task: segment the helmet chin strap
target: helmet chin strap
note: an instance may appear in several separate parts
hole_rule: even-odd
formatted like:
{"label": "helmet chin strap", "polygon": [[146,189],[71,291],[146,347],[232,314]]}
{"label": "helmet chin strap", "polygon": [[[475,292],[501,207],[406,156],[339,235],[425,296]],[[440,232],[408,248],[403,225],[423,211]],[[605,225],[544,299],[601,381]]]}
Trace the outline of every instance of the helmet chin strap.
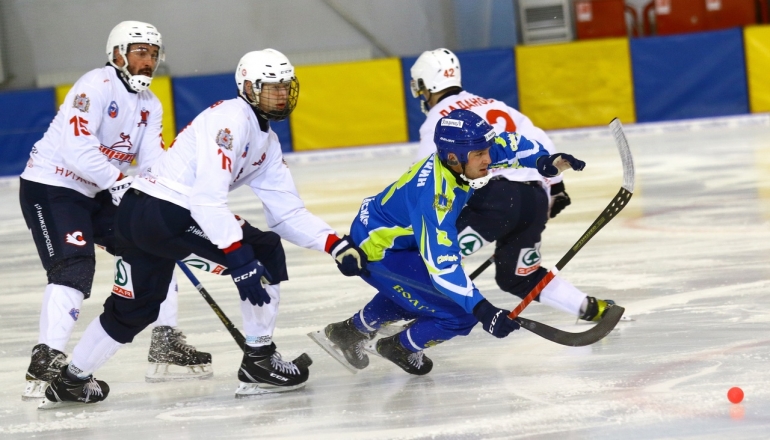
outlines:
{"label": "helmet chin strap", "polygon": [[493,176],[489,171],[486,176],[474,179],[470,179],[466,177],[464,173],[464,168],[463,173],[459,176],[469,184],[471,188],[476,189],[480,189],[486,185]]}
{"label": "helmet chin strap", "polygon": [[152,78],[145,75],[132,75],[128,70],[128,61],[126,56],[121,53],[124,63],[123,67],[119,67],[113,63],[110,63],[119,70],[127,85],[136,92],[141,92],[147,90],[151,84]]}

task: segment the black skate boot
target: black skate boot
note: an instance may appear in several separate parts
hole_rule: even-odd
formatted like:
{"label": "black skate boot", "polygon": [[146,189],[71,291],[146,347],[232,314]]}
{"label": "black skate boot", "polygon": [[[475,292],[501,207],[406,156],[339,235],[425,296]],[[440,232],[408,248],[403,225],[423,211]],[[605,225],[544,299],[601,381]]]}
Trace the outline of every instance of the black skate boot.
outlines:
{"label": "black skate boot", "polygon": [[612,300],[603,300],[597,299],[593,297],[588,296],[586,301],[588,301],[585,312],[578,318],[587,321],[595,322],[600,320],[603,316],[607,309],[616,303]]}
{"label": "black skate boot", "polygon": [[347,362],[357,369],[365,369],[369,364],[369,359],[364,349],[364,344],[370,340],[370,335],[362,333],[353,325],[352,318],[347,319],[349,320],[337,323],[330,324],[323,330],[326,336],[341,352]]}
{"label": "black skate boot", "polygon": [[252,395],[290,391],[303,387],[309,376],[308,368],[313,362],[305,352],[293,361],[283,361],[280,354],[276,349],[276,345],[272,342],[271,345],[258,347],[245,346],[243,359],[238,374],[240,384],[236,392],[236,397],[243,397]]}
{"label": "black skate boot", "polygon": [[399,340],[399,333],[392,336],[378,340],[376,344],[376,351],[383,357],[394,363],[408,373],[416,375],[424,375],[428,373],[432,370],[433,364],[432,360],[425,356],[423,351],[412,352],[403,347]]}
{"label": "black skate boot", "polygon": [[105,400],[109,393],[109,387],[104,381],[96,380],[92,375],[85,379],[71,378],[67,373],[67,364],[61,369],[59,374],[53,379],[50,385],[45,392],[45,399],[38,408],[43,409],[57,408],[69,404],[92,404]]}
{"label": "black skate boot", "polygon": [[45,390],[49,384],[59,373],[62,367],[66,365],[66,356],[63,352],[51,348],[45,344],[39,344],[32,348],[31,362],[26,373],[26,386],[22,396],[22,400],[27,400],[40,399],[45,397]]}
{"label": "black skate boot", "polygon": [[186,336],[180,331],[169,326],[158,326],[153,329],[148,358],[149,366],[146,372],[145,378],[147,382],[156,382],[193,379],[204,379],[212,377],[213,373],[211,355],[208,353],[196,351],[195,347],[185,343]]}

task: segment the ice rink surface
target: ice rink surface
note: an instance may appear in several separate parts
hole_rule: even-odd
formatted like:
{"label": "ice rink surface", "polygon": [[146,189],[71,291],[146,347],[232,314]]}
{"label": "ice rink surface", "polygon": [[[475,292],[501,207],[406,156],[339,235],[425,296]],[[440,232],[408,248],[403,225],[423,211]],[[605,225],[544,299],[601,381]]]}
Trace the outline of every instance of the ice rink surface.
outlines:
{"label": "ice rink surface", "polygon": [[[521,329],[501,341],[476,328],[468,337],[454,339],[426,351],[436,365],[426,377],[411,377],[384,359],[372,358],[370,367],[353,376],[305,335],[351,316],[375,294],[362,280],[341,276],[329,256],[286,244],[290,280],[283,284],[281,310],[274,338],[285,359],[307,352],[315,360],[306,389],[283,394],[234,399],[240,351],[210,308],[180,271],[179,327],[195,347],[213,353],[214,378],[202,381],[153,384],[143,381],[150,335],[146,330],[95,374],[112,387],[108,400],[92,406],[43,411],[20,399],[31,348],[37,341],[38,313],[46,278],[21,215],[15,180],[6,180],[0,187],[0,419],[1,439],[422,439],[768,439],[770,428],[770,117],[757,116],[653,125],[625,126],[636,164],[636,190],[628,207],[587,244],[560,274],[591,296],[616,300],[635,321],[621,323],[601,342],[582,348],[563,347]],[[322,154],[295,154],[286,158],[308,208],[345,234],[363,197],[376,194],[406,170],[414,144]],[[544,266],[551,267],[583,233],[621,187],[621,164],[608,128],[552,133],[558,147],[588,162],[584,172],[567,174],[565,182],[573,204],[548,224],[543,241]],[[111,256],[97,250],[97,274],[91,299],[85,302],[68,353],[91,320],[98,315],[112,284]],[[198,278],[240,329],[238,295],[230,279],[196,271]],[[591,325],[536,303],[526,309],[523,316],[569,331],[585,331]],[[231,208],[260,227],[265,223],[260,202],[247,188],[231,193]],[[496,305],[513,308],[519,300],[497,289],[491,268],[477,279],[478,288]],[[487,247],[465,260],[467,270],[474,270],[493,250]],[[741,404],[730,404],[725,393],[736,385],[747,395]]]}

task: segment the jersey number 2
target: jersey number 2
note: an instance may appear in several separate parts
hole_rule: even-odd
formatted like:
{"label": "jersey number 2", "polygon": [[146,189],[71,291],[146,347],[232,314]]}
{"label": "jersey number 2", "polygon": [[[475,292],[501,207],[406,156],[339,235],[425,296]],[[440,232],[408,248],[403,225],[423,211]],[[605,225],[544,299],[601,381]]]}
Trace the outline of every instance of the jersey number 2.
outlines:
{"label": "jersey number 2", "polygon": [[491,109],[486,114],[486,119],[489,124],[493,125],[498,122],[499,119],[503,119],[505,122],[505,127],[504,131],[509,132],[515,132],[517,128],[515,123],[512,119],[508,113],[501,110],[495,109]]}

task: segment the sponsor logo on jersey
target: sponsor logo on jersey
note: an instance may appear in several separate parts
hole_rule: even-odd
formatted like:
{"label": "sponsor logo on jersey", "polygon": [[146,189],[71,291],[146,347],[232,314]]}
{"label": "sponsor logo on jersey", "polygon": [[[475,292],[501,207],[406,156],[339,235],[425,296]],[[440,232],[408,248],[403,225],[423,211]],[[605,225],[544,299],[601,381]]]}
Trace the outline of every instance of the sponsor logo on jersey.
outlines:
{"label": "sponsor logo on jersey", "polygon": [[447,261],[454,262],[458,260],[458,259],[457,255],[442,255],[437,258],[437,264],[440,264]]}
{"label": "sponsor logo on jersey", "polygon": [[516,275],[521,276],[526,276],[536,271],[540,266],[541,260],[541,256],[539,251],[540,243],[537,243],[534,248],[525,248],[521,249],[516,269]]}
{"label": "sponsor logo on jersey", "polygon": [[363,200],[362,203],[359,214],[359,220],[366,226],[368,226],[369,213],[368,206],[374,199],[374,197],[370,197]]}
{"label": "sponsor logo on jersey", "polygon": [[145,109],[144,107],[140,112],[140,121],[137,125],[137,127],[144,125],[146,127],[148,123],[148,119],[150,114],[150,111]]}
{"label": "sponsor logo on jersey", "polygon": [[189,266],[197,268],[201,270],[215,274],[220,274],[227,268],[215,262],[196,255],[192,254],[182,261]]}
{"label": "sponsor logo on jersey", "polygon": [[230,130],[228,128],[220,129],[216,137],[216,144],[223,149],[232,150],[233,146],[232,145],[233,137]]}
{"label": "sponsor logo on jersey", "polygon": [[75,308],[72,308],[69,312],[69,314],[75,322],[76,321],[77,321],[79,316],[80,310]]}
{"label": "sponsor logo on jersey", "polygon": [[80,95],[76,95],[73,102],[73,107],[83,112],[88,112],[90,105],[90,100],[85,93],[81,93]]}
{"label": "sponsor logo on jersey", "polygon": [[259,166],[265,161],[266,157],[266,153],[263,153],[260,159],[252,164],[252,166],[256,166],[257,167]]}
{"label": "sponsor logo on jersey", "polygon": [[449,126],[458,128],[462,128],[464,124],[464,121],[457,120],[453,119],[442,119],[441,122],[441,126]]}
{"label": "sponsor logo on jersey", "polygon": [[108,116],[114,119],[118,116],[119,109],[117,103],[114,101],[112,101],[109,106],[108,109]]}
{"label": "sponsor logo on jersey", "polygon": [[422,168],[419,173],[417,187],[421,187],[425,185],[430,174],[434,166],[434,162],[432,159],[428,159]]}
{"label": "sponsor logo on jersey", "polygon": [[464,256],[468,256],[474,253],[480,249],[484,244],[482,238],[478,235],[474,233],[466,233],[468,234],[461,235],[458,240],[460,246],[461,254]]}
{"label": "sponsor logo on jersey", "polygon": [[[123,133],[120,133],[121,140],[108,147],[104,145],[100,145],[99,151],[106,156],[110,160],[114,160],[120,163],[131,163],[134,159],[136,155],[135,153],[129,153],[133,145],[130,140],[130,136]],[[127,151],[121,151],[118,149],[124,149]]]}
{"label": "sponsor logo on jersey", "polygon": [[131,266],[120,257],[115,257],[114,284],[112,288],[112,293],[128,299],[134,299],[133,285],[131,275]]}
{"label": "sponsor logo on jersey", "polygon": [[77,246],[85,246],[86,242],[83,237],[82,231],[74,231],[74,232],[66,234],[65,239],[66,243],[71,244]]}

